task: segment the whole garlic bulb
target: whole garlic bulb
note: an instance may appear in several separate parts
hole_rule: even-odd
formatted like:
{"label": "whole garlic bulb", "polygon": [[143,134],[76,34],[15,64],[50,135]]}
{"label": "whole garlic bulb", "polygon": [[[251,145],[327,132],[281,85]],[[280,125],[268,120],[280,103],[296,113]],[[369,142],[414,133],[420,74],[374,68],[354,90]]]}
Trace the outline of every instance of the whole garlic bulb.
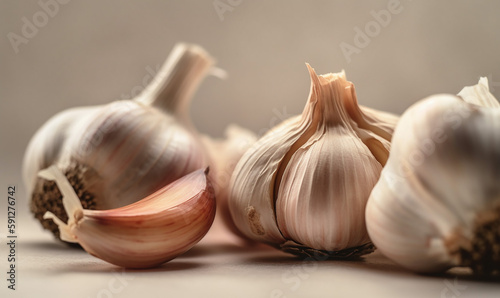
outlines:
{"label": "whole garlic bulb", "polygon": [[324,254],[330,257],[345,257],[362,254],[372,250],[366,229],[364,218],[365,205],[371,190],[378,179],[389,152],[391,135],[398,118],[390,114],[358,106],[354,85],[346,80],[344,72],[318,76],[308,64],[311,81],[310,95],[302,114],[287,120],[272,129],[244,154],[237,165],[231,178],[229,205],[233,220],[240,231],[249,238],[276,246],[286,251],[301,255]]}
{"label": "whole garlic bulb", "polygon": [[57,114],[38,130],[31,140],[26,151],[23,166],[23,173],[28,195],[31,199],[31,210],[41,222],[43,226],[58,234],[57,226],[50,221],[46,221],[42,218],[47,210],[64,221],[68,218],[61,203],[61,195],[54,182],[36,177],[39,171],[55,164],[67,177],[80,198],[85,209],[111,209],[127,205],[143,198],[169,183],[208,164],[206,153],[189,120],[188,114],[189,102],[193,93],[213,63],[213,59],[199,46],[178,43],[156,77],[143,93],[134,99],[116,101],[106,105],[90,107],[74,108]]}
{"label": "whole garlic bulb", "polygon": [[373,190],[367,205],[366,214],[367,227],[371,239],[383,254],[405,267],[417,272],[439,272],[454,266],[470,266],[478,272],[489,273],[500,270],[500,104],[489,92],[486,78],[481,78],[478,85],[464,88],[457,96],[444,94],[434,95],[415,104],[402,115],[394,134],[390,156],[379,181]]}
{"label": "whole garlic bulb", "polygon": [[228,205],[229,185],[231,176],[239,160],[242,156],[257,140],[257,136],[251,131],[234,124],[230,124],[225,130],[225,137],[221,139],[214,139],[206,135],[202,136],[202,141],[206,148],[211,159],[210,176],[216,193],[217,201],[217,215],[209,234],[205,239],[209,238],[213,234],[217,234],[214,242],[224,240],[227,242],[233,238],[233,243],[248,245],[249,244],[245,236],[241,234],[232,221]]}

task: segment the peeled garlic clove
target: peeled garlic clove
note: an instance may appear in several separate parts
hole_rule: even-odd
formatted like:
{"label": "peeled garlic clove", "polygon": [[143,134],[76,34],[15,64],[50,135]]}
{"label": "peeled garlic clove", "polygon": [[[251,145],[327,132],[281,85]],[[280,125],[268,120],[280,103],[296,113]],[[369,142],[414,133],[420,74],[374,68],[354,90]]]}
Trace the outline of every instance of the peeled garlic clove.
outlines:
{"label": "peeled garlic clove", "polygon": [[110,263],[127,268],[145,268],[157,266],[172,259],[188,250],[198,242],[208,231],[214,219],[216,206],[214,192],[212,187],[207,177],[207,171],[199,170],[187,175],[164,187],[140,201],[120,208],[108,210],[86,210],[82,208],[79,199],[63,173],[55,165],[38,173],[42,178],[55,181],[63,196],[63,203],[69,218],[67,224],[50,212],[45,213],[44,218],[53,220],[57,225],[61,233],[61,240],[78,243],[90,254]]}
{"label": "peeled garlic clove", "polygon": [[431,96],[415,104],[404,113],[397,126],[392,142],[390,157],[380,179],[371,194],[366,211],[367,228],[371,239],[381,252],[394,261],[416,272],[439,272],[455,266],[470,266],[476,271],[483,273],[500,272],[500,187],[498,182],[500,178],[500,111],[498,102],[489,91],[486,78],[482,78],[476,86],[464,88],[458,96],[442,94]]}
{"label": "peeled garlic clove", "polygon": [[311,80],[311,91],[302,115],[290,118],[272,129],[244,154],[232,175],[229,205],[232,217],[239,230],[249,238],[267,243],[292,253],[310,255],[318,253],[331,257],[346,257],[363,254],[373,250],[365,228],[364,214],[365,204],[387,158],[393,127],[398,117],[368,109],[366,114],[358,105],[353,84],[345,79],[345,72],[318,76],[308,64]]}
{"label": "peeled garlic clove", "polygon": [[181,43],[176,46],[165,63],[149,86],[136,99],[116,101],[103,106],[75,108],[59,113],[42,126],[33,137],[26,151],[23,163],[23,173],[28,195],[31,199],[31,210],[44,227],[50,229],[57,235],[58,229],[52,222],[43,220],[43,214],[47,211],[53,212],[63,220],[67,219],[60,200],[60,194],[54,183],[37,177],[39,171],[52,165],[57,165],[69,179],[86,209],[109,209],[124,206],[137,201],[159,189],[163,186],[197,169],[207,166],[209,162],[206,150],[201,142],[188,116],[189,105],[192,95],[213,64],[213,59],[199,46]]}

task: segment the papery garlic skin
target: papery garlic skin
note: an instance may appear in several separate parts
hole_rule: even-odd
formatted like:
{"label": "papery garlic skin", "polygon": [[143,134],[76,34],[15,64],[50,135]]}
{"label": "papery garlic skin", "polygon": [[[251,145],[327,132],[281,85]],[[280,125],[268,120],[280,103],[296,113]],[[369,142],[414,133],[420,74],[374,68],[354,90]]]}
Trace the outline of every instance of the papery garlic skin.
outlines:
{"label": "papery garlic skin", "polygon": [[[146,106],[133,101],[123,101],[109,104],[92,111],[94,115],[90,117],[86,115],[79,119],[78,124],[72,126],[61,147],[60,154],[54,159],[49,159],[41,163],[42,167],[55,163],[62,169],[68,169],[73,164],[81,164],[94,173],[86,179],[86,185],[91,186],[98,203],[97,209],[108,209],[129,204],[207,163],[202,147],[192,134],[172,117],[166,117],[164,113],[153,107]],[[42,139],[48,135],[42,133],[37,136]],[[39,144],[38,139],[34,138],[33,146]]]}
{"label": "papery garlic skin", "polygon": [[447,94],[434,95],[415,104],[402,115],[393,137],[390,156],[379,181],[373,190],[367,205],[366,214],[367,226],[370,237],[379,250],[386,256],[405,267],[417,272],[439,272],[455,266],[471,266],[476,271],[488,273],[500,270],[500,188],[499,182],[500,177],[500,112],[498,101],[489,93],[486,79],[482,78],[477,86],[464,88],[459,94],[462,98]]}
{"label": "papery garlic skin", "polygon": [[[393,126],[398,118],[387,113],[376,116],[377,111],[370,109],[371,117],[365,115],[358,105],[353,84],[345,79],[345,73],[323,75],[319,76],[308,66],[311,79],[311,91],[302,115],[290,118],[271,130],[246,152],[238,164],[232,176],[229,205],[233,220],[240,231],[249,238],[276,246],[291,252],[297,247],[299,254],[305,250],[327,251],[332,253],[365,245],[369,243],[364,220],[364,208],[371,190],[378,178],[387,158]],[[385,117],[391,120],[382,125],[378,122]]]}
{"label": "papery garlic skin", "polygon": [[44,179],[55,180],[63,195],[63,203],[69,218],[67,225],[51,212],[44,214],[44,219],[52,219],[58,226],[61,232],[61,240],[78,243],[88,252],[92,255],[115,265],[128,268],[147,268],[157,266],[174,258],[190,249],[207,233],[214,219],[216,206],[214,191],[208,178],[206,171],[198,170],[179,179],[141,200],[132,204],[120,208],[109,210],[87,210],[83,209],[78,198],[63,173],[55,165],[38,173]]}
{"label": "papery garlic skin", "polygon": [[93,208],[98,209],[109,209],[124,206],[143,198],[169,183],[197,169],[208,166],[209,162],[207,153],[188,117],[189,105],[192,94],[214,63],[213,59],[200,46],[178,43],[156,77],[143,93],[135,99],[116,101],[103,106],[75,108],[59,113],[51,119],[35,134],[27,148],[23,164],[23,173],[28,195],[32,200],[31,209],[44,226],[56,232],[55,226],[41,218],[48,209],[64,219],[59,194],[46,192],[47,187],[53,189],[53,183],[39,179],[36,175],[42,169],[54,164],[68,176],[77,177],[70,182],[80,191],[85,193]]}
{"label": "papery garlic skin", "polygon": [[[241,127],[235,124],[231,124],[226,127],[224,134],[224,138],[220,139],[215,139],[207,135],[203,135],[201,140],[207,150],[209,156],[211,161],[210,176],[216,193],[217,201],[217,206],[218,212],[211,232],[218,233],[219,239],[227,229],[242,239],[237,239],[236,244],[242,240],[247,240],[245,236],[241,234],[234,224],[231,217],[229,209],[228,196],[230,179],[236,165],[244,153],[256,143],[257,139],[256,134],[249,130]],[[226,239],[231,236],[226,234]]]}

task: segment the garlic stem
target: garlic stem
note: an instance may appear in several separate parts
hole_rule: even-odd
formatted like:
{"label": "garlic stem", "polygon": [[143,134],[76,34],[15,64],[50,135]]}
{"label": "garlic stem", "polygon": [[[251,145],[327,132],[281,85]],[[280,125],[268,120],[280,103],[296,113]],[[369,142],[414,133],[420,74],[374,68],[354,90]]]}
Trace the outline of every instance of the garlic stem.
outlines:
{"label": "garlic stem", "polygon": [[196,45],[182,43],[178,43],[174,48],[154,79],[136,100],[145,104],[156,107],[164,111],[177,116],[187,124],[191,126],[188,115],[191,97],[198,87],[202,80],[207,74],[214,63],[213,58],[202,48]]}
{"label": "garlic stem", "polygon": [[[344,98],[350,96],[349,92],[346,92],[347,88],[353,83],[346,81],[344,71],[333,75],[333,73],[321,76],[318,76],[308,64],[307,66],[310,72],[313,88],[315,89],[314,94],[318,103],[314,113],[318,113],[321,117],[318,122],[330,126],[342,125],[350,129],[349,120],[349,116],[344,101],[348,101]],[[315,115],[314,118],[318,118]]]}

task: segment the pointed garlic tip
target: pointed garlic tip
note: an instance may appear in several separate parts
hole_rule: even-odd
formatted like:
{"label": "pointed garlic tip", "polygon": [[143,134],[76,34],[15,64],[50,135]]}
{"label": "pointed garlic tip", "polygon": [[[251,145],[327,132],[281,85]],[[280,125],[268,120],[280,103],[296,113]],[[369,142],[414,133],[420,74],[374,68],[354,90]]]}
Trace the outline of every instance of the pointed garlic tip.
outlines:
{"label": "pointed garlic tip", "polygon": [[311,82],[309,100],[317,100],[316,97],[317,96],[310,96],[314,94],[316,95],[317,92],[319,92],[318,87],[320,85],[320,81],[318,76],[315,71],[313,67],[311,67],[309,63],[306,63],[306,67],[307,67]]}
{"label": "pointed garlic tip", "polygon": [[488,78],[486,77],[480,77],[478,84],[479,85],[480,85],[484,86],[487,90],[488,91],[489,91],[489,87]]}
{"label": "pointed garlic tip", "polygon": [[329,80],[327,81],[332,81],[338,79],[342,79],[340,80],[346,81],[346,73],[344,69],[337,73],[329,73],[321,75],[317,75],[316,71],[315,70],[309,63],[305,63],[309,73],[311,80],[313,83],[315,82],[319,83],[319,78],[325,78]]}
{"label": "pointed garlic tip", "polygon": [[[51,219],[59,226],[63,240],[77,242],[88,252],[94,256],[113,264],[128,268],[145,268],[157,266],[176,257],[190,249],[194,245],[207,233],[214,219],[215,213],[215,200],[214,191],[208,178],[208,168],[191,173],[162,188],[149,196],[135,203],[120,208],[107,210],[82,210],[82,212],[74,212],[67,225],[48,211],[43,218]],[[43,171],[42,176],[52,179],[55,171]],[[64,181],[57,181],[64,176],[55,178],[59,187],[66,187]]]}
{"label": "pointed garlic tip", "polygon": [[457,95],[462,98],[465,102],[485,107],[494,108],[500,107],[500,104],[497,99],[493,96],[489,90],[488,83],[488,79],[485,77],[481,77],[477,85],[464,87]]}
{"label": "pointed garlic tip", "polygon": [[345,110],[343,100],[345,93],[345,89],[348,85],[344,73],[330,73],[322,75],[318,75],[310,65],[306,63],[307,68],[310,76],[311,83],[309,97],[306,105],[302,113],[302,117],[312,117],[314,122],[318,122],[327,125],[333,125],[340,124],[346,121],[345,116]]}
{"label": "pointed garlic tip", "polygon": [[313,80],[316,76],[317,78],[317,75],[314,69],[309,63],[305,63],[307,69],[311,80]]}

